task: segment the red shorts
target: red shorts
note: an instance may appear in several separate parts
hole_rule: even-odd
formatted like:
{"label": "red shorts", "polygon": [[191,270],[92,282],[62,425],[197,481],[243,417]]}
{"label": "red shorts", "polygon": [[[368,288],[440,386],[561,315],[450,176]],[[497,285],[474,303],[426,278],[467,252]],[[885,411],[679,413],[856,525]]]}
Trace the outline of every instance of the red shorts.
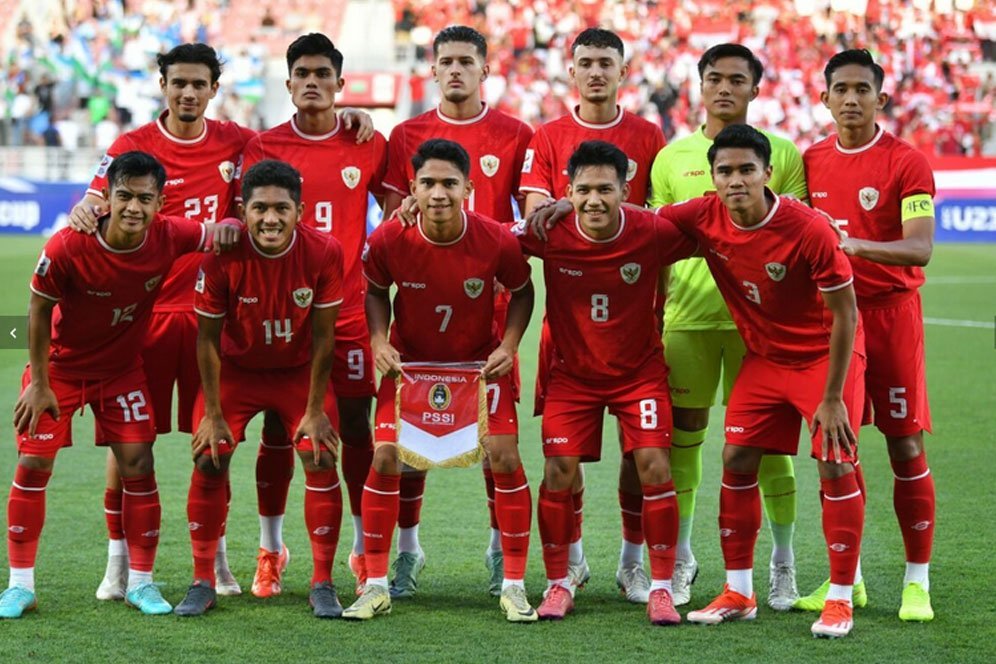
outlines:
{"label": "red shorts", "polygon": [[[735,382],[727,408],[725,429],[727,444],[761,448],[772,454],[794,455],[798,453],[801,421],[809,423],[823,397],[829,361],[829,357],[809,366],[801,367],[778,364],[748,352]],[[853,353],[843,391],[843,398],[854,435],[859,433],[863,409],[865,358]],[[822,432],[818,429],[811,439],[811,457],[820,458],[822,451]],[[848,456],[840,460],[853,462],[857,459]]]}
{"label": "red shorts", "polygon": [[867,357],[867,369],[865,377],[866,399],[871,403],[874,414],[874,424],[884,435],[896,437],[913,435],[923,430],[930,431],[932,427],[926,387],[925,350],[922,307],[919,292],[914,292],[909,299],[891,307],[862,309],[861,314],[866,337]]}
{"label": "red shorts", "polygon": [[583,462],[599,461],[601,454],[604,409],[608,408],[609,412],[617,417],[622,430],[623,454],[629,455],[638,448],[670,448],[672,425],[670,396],[666,366],[661,357],[660,362],[651,360],[624,381],[597,381],[576,378],[556,368],[549,372],[542,423],[543,450],[545,457],[569,456],[580,457]]}
{"label": "red shorts", "polygon": [[[487,383],[487,401],[489,409],[489,436],[508,435],[517,435],[518,431],[517,415],[515,405],[514,392],[510,374]],[[397,439],[395,402],[396,398],[396,380],[384,377],[381,381],[377,396],[374,436],[375,445],[381,443],[396,443]]]}
{"label": "red shorts", "polygon": [[[272,411],[276,413],[289,436],[293,437],[305,412],[309,393],[311,366],[307,365],[286,369],[248,369],[223,361],[220,385],[220,397],[225,420],[231,430],[236,445],[245,439],[245,428],[253,417],[264,411]],[[329,389],[325,396],[324,409],[334,427],[338,432],[338,412],[334,393]],[[204,415],[204,401],[202,391],[196,399],[193,412],[194,422],[199,424]],[[296,444],[298,450],[307,452],[313,450],[310,439],[304,438]],[[224,454],[233,452],[235,445],[222,444],[219,451]]]}
{"label": "red shorts", "polygon": [[541,327],[538,351],[533,416],[543,415],[550,374],[555,361],[555,352],[551,334],[545,316]]}
{"label": "red shorts", "polygon": [[[15,432],[19,453],[54,459],[59,449],[72,445],[72,416],[85,405],[90,406],[95,418],[95,444],[102,447],[111,443],[152,443],[156,437],[148,389],[143,371],[140,366],[112,378],[90,381],[60,378],[55,372],[50,372],[50,385],[58,401],[61,417],[56,421],[47,413],[40,417],[34,437]],[[30,382],[30,366],[22,373],[22,394]]]}
{"label": "red shorts", "polygon": [[143,352],[143,360],[153,407],[157,433],[167,433],[171,432],[173,392],[173,385],[177,385],[178,401],[177,424],[180,432],[192,433],[192,415],[193,405],[200,387],[200,378],[196,357],[196,341],[198,330],[197,315],[193,312],[154,312],[151,318],[145,346]]}
{"label": "red shorts", "polygon": [[376,393],[374,377],[374,368],[368,330],[364,313],[361,308],[354,313],[349,313],[337,320],[335,328],[335,355],[332,373],[332,384],[336,395],[341,398],[359,398],[372,397]]}

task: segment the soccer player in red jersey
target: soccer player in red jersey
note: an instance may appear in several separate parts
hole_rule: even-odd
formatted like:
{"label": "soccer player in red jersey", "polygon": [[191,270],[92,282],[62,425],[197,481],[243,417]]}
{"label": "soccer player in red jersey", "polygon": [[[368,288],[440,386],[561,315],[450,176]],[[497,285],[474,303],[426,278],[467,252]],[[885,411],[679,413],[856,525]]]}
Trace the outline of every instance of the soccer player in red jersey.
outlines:
{"label": "soccer player in red jersey", "polygon": [[[391,611],[387,573],[392,531],[397,520],[401,479],[395,428],[395,381],[404,361],[460,362],[483,361],[482,375],[489,381],[489,435],[487,447],[496,486],[496,507],[504,560],[504,576],[500,605],[510,622],[533,622],[538,617],[527,601],[524,583],[531,517],[530,492],[517,447],[517,419],[510,377],[515,353],[532,311],[533,294],[529,267],[508,228],[462,207],[471,190],[469,154],[457,143],[435,138],[423,144],[412,158],[415,176],[409,187],[417,199],[420,212],[417,226],[406,226],[396,219],[383,223],[370,237],[364,255],[364,272],[369,284],[366,308],[376,366],[383,373],[375,417],[375,456],[364,490],[362,515],[368,578],[362,595],[343,615],[351,619],[369,619]],[[501,340],[493,323],[495,279],[512,292],[505,327]],[[388,338],[391,304],[389,289],[395,283],[398,289],[394,301],[395,321]],[[483,289],[468,289],[468,283],[483,284]]]}
{"label": "soccer player in red jersey", "polygon": [[727,407],[719,524],[727,578],[723,592],[705,608],[688,613],[688,621],[709,624],[754,618],[757,611],[752,578],[754,548],[761,523],[761,499],[758,487],[758,467],[765,453],[796,454],[800,419],[805,418],[812,432],[811,455],[817,459],[823,497],[823,527],[832,570],[827,604],[811,631],[818,636],[841,637],[852,629],[852,592],[861,539],[864,506],[854,468],[863,399],[864,344],[858,321],[851,268],[834,232],[822,215],[791,199],[778,197],[765,187],[771,175],[769,140],[760,132],[746,125],[731,125],[717,134],[708,154],[717,194],[660,209],[659,214],[699,241],[708,264],[748,349]]}
{"label": "soccer player in red jersey", "polygon": [[[104,156],[87,193],[70,214],[70,226],[93,233],[97,216],[107,204],[99,192],[106,186],[106,170],[116,156],[128,150],[142,149],[156,157],[168,170],[163,213],[208,223],[234,212],[237,165],[246,143],[256,132],[231,122],[214,121],[204,117],[208,104],[216,95],[222,66],[213,48],[203,44],[183,44],[158,57],[160,86],[168,108],[156,120],[119,137]],[[195,360],[196,317],[193,311],[193,291],[199,259],[189,257],[178,261],[166,279],[155,308],[143,355],[158,433],[170,432],[174,383],[178,393],[178,430],[192,433],[191,412],[200,381]],[[105,497],[105,511],[110,539],[107,571],[97,591],[98,599],[120,599],[123,595],[128,559],[121,524],[121,484],[114,460],[109,453]],[[219,593],[229,595],[242,593],[228,566],[224,534],[219,544],[217,567]],[[363,129],[357,139],[365,139],[372,130],[368,116],[353,111],[342,114],[347,127],[358,123]],[[264,470],[275,466],[261,447],[261,460],[257,463],[258,485],[267,485],[261,494],[270,491]],[[292,453],[288,447],[285,464],[293,467]]]}
{"label": "soccer player in red jersey", "polygon": [[543,258],[547,297],[547,316],[555,354],[546,388],[542,433],[546,462],[538,515],[549,588],[537,613],[543,619],[561,619],[573,609],[574,586],[568,575],[569,548],[576,525],[571,491],[581,463],[600,459],[602,422],[605,407],[618,417],[622,428],[623,454],[633,458],[642,488],[642,528],[650,551],[651,575],[647,612],[652,624],[669,625],[681,622],[672,602],[671,586],[678,522],[677,500],[669,467],[671,408],[666,366],[654,306],[660,269],[695,252],[696,243],[649,210],[619,208],[628,194],[626,154],[604,141],[583,142],[568,161],[570,184],[566,190],[575,212],[549,234],[547,242],[519,233],[524,252]]}
{"label": "soccer player in red jersey", "polygon": [[[393,212],[410,193],[409,183],[415,177],[410,160],[421,144],[431,138],[441,138],[457,142],[468,152],[471,162],[470,180],[475,184],[464,204],[465,209],[503,223],[514,222],[513,197],[521,210],[525,197],[519,193],[519,181],[526,150],[533,133],[528,124],[487,106],[481,99],[481,88],[489,73],[486,39],[479,32],[467,26],[450,26],[439,32],[433,40],[434,57],[433,74],[440,87],[441,99],[437,108],[398,124],[390,135],[388,169],[384,182],[387,191],[385,214]],[[398,558],[394,563],[395,575],[391,585],[392,598],[407,597],[415,593],[418,572],[425,563],[418,536],[419,520],[426,473],[405,467],[402,474],[398,531]],[[495,509],[494,477],[486,459],[483,465],[491,523],[491,536],[485,559],[490,575],[490,593],[495,596],[500,595],[503,572],[500,535]],[[496,323],[500,331],[504,329],[509,294],[499,289],[496,305]],[[513,376],[514,387],[518,389],[517,366]],[[405,208],[415,203],[411,196]]]}
{"label": "soccer player in red jersey", "polygon": [[[567,162],[581,141],[600,140],[616,145],[628,156],[627,179],[629,187],[628,202],[642,207],[649,198],[651,169],[656,156],[666,143],[661,128],[621,108],[617,104],[618,88],[627,73],[622,40],[615,34],[604,29],[590,28],[580,33],[572,44],[572,63],[569,68],[570,78],[578,88],[580,103],[569,115],[542,125],[532,139],[523,167],[520,190],[526,194],[526,213],[531,212],[540,202],[563,196],[568,184]],[[637,471],[631,459],[624,457],[620,471],[619,498],[623,529],[623,538],[616,580],[628,600],[640,603],[647,602],[649,585],[643,565],[643,535],[639,511],[643,496]],[[581,527],[583,503],[583,473],[578,473],[574,496],[577,526],[570,554],[571,579],[575,585],[583,585],[590,576],[581,541]],[[541,413],[546,374],[553,355],[545,325],[541,334],[537,380],[536,415]]]}
{"label": "soccer player in red jersey", "polygon": [[203,384],[193,412],[199,424],[192,442],[195,463],[186,507],[194,557],[194,581],[175,613],[185,616],[201,615],[216,604],[214,561],[221,526],[226,517],[228,470],[234,447],[243,440],[246,424],[257,414],[270,409],[292,435],[305,469],[305,520],[312,546],[313,570],[309,600],[317,617],[336,618],[343,612],[330,577],[341,523],[342,499],[335,465],[338,443],[333,423],[337,418],[334,395],[329,387],[334,354],[334,327],[342,297],[342,250],[335,238],[299,224],[302,214],[300,173],[286,163],[266,159],[247,171],[242,180],[245,226],[242,245],[232,253],[204,260],[196,286],[195,307],[200,320],[196,351]]}
{"label": "soccer player in red jersey", "polygon": [[[867,337],[868,364],[865,387],[874,412],[874,424],[885,436],[894,476],[894,505],[905,546],[907,563],[899,618],[926,622],[934,618],[929,595],[928,568],[932,549],[935,514],[935,488],[926,459],[923,432],[932,430],[925,375],[923,316],[918,287],[924,283],[923,267],[931,258],[934,227],[934,179],[926,158],[910,145],[877,126],[875,117],[889,99],[882,90],[884,73],[866,50],[847,50],[832,57],[824,70],[827,88],[820,97],[834,116],[836,133],[810,148],[804,158],[813,206],[833,216],[842,233],[841,246],[852,261],[857,299]],[[822,588],[801,602],[800,608],[819,609],[826,591]]]}
{"label": "soccer player in red jersey", "polygon": [[[336,323],[336,353],[332,376],[339,412],[343,474],[348,488],[355,532],[350,567],[362,570],[363,555],[360,510],[363,487],[373,454],[370,409],[375,387],[368,332],[363,308],[365,289],[360,257],[366,239],[368,196],[383,200],[382,182],[387,162],[387,141],[376,131],[372,140],[357,144],[355,130],[347,131],[335,111],[335,96],[343,87],[343,55],[324,34],[314,33],[297,38],[287,49],[288,89],[297,112],[288,122],[261,133],[247,144],[243,159],[242,170],[264,159],[278,159],[294,166],[302,174],[302,224],[337,238],[343,250],[344,298]],[[293,461],[291,440],[276,440],[271,426],[263,431],[267,438],[261,446],[270,462],[257,465],[257,475],[267,486],[260,489],[260,563],[253,584],[253,594],[268,597],[281,589],[282,524]],[[281,448],[288,454],[285,462],[275,457]]]}
{"label": "soccer player in red jersey", "polygon": [[160,216],[166,171],[151,155],[135,151],[119,155],[107,170],[109,216],[102,217],[93,236],[62,230],[47,242],[34,273],[29,314],[30,363],[22,376],[22,392],[15,406],[14,418],[19,459],[6,509],[10,586],[0,597],[0,618],[16,618],[35,606],[34,565],[45,514],[45,491],[59,450],[72,444],[72,419],[75,411],[89,404],[96,420],[96,445],[108,447],[115,456],[124,487],[121,519],[129,562],[124,600],[147,614],[169,613],[171,608],[151,579],[158,544],[161,513],[152,448],[155,439],[154,414],[140,355],[147,334],[154,302],[176,257],[198,251],[206,244],[208,226]]}

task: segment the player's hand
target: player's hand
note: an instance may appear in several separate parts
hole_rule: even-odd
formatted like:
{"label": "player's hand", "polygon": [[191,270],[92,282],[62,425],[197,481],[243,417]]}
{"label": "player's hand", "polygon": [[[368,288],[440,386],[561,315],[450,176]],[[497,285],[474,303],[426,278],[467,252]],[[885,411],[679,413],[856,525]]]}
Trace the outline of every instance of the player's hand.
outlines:
{"label": "player's hand", "polygon": [[345,130],[350,131],[355,125],[357,132],[356,143],[361,144],[373,138],[375,131],[371,116],[365,112],[351,108],[341,110],[340,117],[343,122]]}
{"label": "player's hand", "polygon": [[858,244],[859,241],[848,236],[845,231],[839,229],[840,239],[839,247],[846,255],[853,256],[857,255],[859,249]]}
{"label": "player's hand", "polygon": [[196,462],[198,456],[210,449],[212,463],[216,469],[220,469],[220,463],[219,446],[222,441],[227,441],[230,445],[234,444],[233,435],[229,427],[223,417],[219,416],[214,417],[204,416],[201,421],[191,441],[193,459]]}
{"label": "player's hand", "polygon": [[543,241],[548,239],[547,231],[552,228],[572,211],[573,207],[567,199],[556,200],[548,199],[539,204],[531,211],[526,220],[529,231]]}
{"label": "player's hand", "polygon": [[372,347],[372,351],[374,356],[374,362],[377,369],[385,376],[393,379],[403,373],[401,360],[399,352],[388,342],[384,342]]}
{"label": "player's hand", "polygon": [[820,428],[822,437],[821,448],[821,461],[835,463],[843,463],[842,459],[844,455],[854,458],[857,441],[856,436],[850,425],[846,406],[841,399],[825,400],[821,402],[813,416],[810,431],[812,436]]}
{"label": "player's hand", "polygon": [[229,218],[216,225],[212,241],[213,251],[216,255],[231,250],[237,246],[242,234],[241,221]]}
{"label": "player's hand", "polygon": [[417,215],[419,210],[416,197],[409,195],[404,198],[399,206],[391,214],[390,219],[398,219],[401,224],[405,227],[409,227],[414,226],[417,222]]}
{"label": "player's hand", "polygon": [[17,401],[14,408],[14,417],[13,424],[18,433],[23,434],[27,429],[29,436],[33,437],[36,432],[38,423],[42,415],[47,412],[57,421],[60,415],[57,397],[51,387],[47,386],[42,387],[32,382],[27,387]]}
{"label": "player's hand", "polygon": [[92,235],[98,230],[98,218],[107,212],[106,208],[100,205],[91,205],[86,197],[75,205],[69,213],[68,222],[68,226],[74,231]]}
{"label": "player's hand", "polygon": [[329,451],[334,459],[338,459],[339,438],[337,433],[332,426],[327,414],[322,411],[316,413],[306,412],[299,424],[294,436],[294,444],[306,437],[312,442],[315,466],[319,465],[321,453],[323,448]]}
{"label": "player's hand", "polygon": [[514,362],[514,353],[501,345],[490,354],[481,370],[483,377],[487,380],[491,380],[506,375],[511,372]]}

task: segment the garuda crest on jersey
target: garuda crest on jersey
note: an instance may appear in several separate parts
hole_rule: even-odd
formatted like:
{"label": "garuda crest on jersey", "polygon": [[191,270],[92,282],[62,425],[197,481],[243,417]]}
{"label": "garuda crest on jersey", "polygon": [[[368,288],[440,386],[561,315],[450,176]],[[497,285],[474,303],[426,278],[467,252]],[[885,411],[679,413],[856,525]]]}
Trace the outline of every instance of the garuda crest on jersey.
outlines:
{"label": "garuda crest on jersey", "polygon": [[231,183],[235,175],[236,167],[234,163],[226,160],[218,164],[219,172],[225,183]]}
{"label": "garuda crest on jersey", "polygon": [[487,177],[493,177],[498,171],[500,164],[500,160],[497,156],[490,154],[480,157],[480,165],[483,172]]}
{"label": "garuda crest on jersey", "polygon": [[428,402],[431,408],[438,411],[446,410],[449,406],[452,400],[452,396],[449,387],[444,383],[436,383],[429,392]]}
{"label": "garuda crest on jersey", "polygon": [[162,275],[158,275],[147,280],[144,285],[146,291],[150,292],[158,285],[162,278]]}
{"label": "garuda crest on jersey", "polygon": [[309,288],[302,288],[295,290],[292,294],[293,298],[296,305],[302,308],[306,308],[311,304],[313,297],[313,291]]}
{"label": "garuda crest on jersey", "polygon": [[870,187],[863,187],[858,193],[859,201],[863,209],[867,211],[870,211],[875,208],[879,200],[880,195],[877,189]]}
{"label": "garuda crest on jersey", "polygon": [[787,271],[785,265],[775,262],[770,262],[765,265],[765,271],[772,280],[779,282],[783,280]]}
{"label": "garuda crest on jersey", "polygon": [[629,159],[627,167],[626,180],[627,182],[632,181],[636,174],[638,169],[638,165],[636,161]]}
{"label": "garuda crest on jersey", "polygon": [[470,298],[475,299],[483,292],[484,286],[484,280],[477,278],[469,278],[464,281],[464,288],[465,292]]}
{"label": "garuda crest on jersey", "polygon": [[624,282],[631,285],[636,283],[640,276],[642,269],[640,264],[633,262],[620,266],[620,272]]}
{"label": "garuda crest on jersey", "polygon": [[349,189],[355,189],[358,185],[360,181],[361,173],[360,169],[354,166],[349,166],[342,169],[341,173],[343,181]]}

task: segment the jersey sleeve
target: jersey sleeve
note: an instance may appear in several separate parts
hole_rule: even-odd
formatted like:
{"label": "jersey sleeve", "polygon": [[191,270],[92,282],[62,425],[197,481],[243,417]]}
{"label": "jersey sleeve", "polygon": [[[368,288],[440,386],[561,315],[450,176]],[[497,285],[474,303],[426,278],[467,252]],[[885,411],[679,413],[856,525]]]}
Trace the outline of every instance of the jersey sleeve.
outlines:
{"label": "jersey sleeve", "polygon": [[540,193],[553,198],[552,150],[549,139],[544,129],[540,128],[533,136],[525,152],[521,172],[519,190],[522,194]]}
{"label": "jersey sleeve", "polygon": [[394,281],[389,269],[387,262],[386,232],[390,225],[399,222],[388,222],[379,227],[369,236],[362,253],[363,273],[366,280],[376,287],[385,290],[389,288]]}
{"label": "jersey sleeve", "polygon": [[853,274],[850,261],[839,245],[838,237],[825,220],[815,218],[810,220],[812,230],[804,235],[803,249],[810,268],[810,274],[820,291],[831,292],[844,288],[853,283]]}
{"label": "jersey sleeve", "polygon": [[340,244],[333,236],[327,236],[326,241],[327,242],[321,267],[319,271],[313,307],[318,308],[327,308],[340,305],[343,300],[343,252]]}
{"label": "jersey sleeve", "polygon": [[785,171],[781,190],[774,193],[791,195],[801,202],[808,204],[809,195],[806,181],[805,170],[802,156],[794,144],[787,142],[782,167]]}
{"label": "jersey sleeve", "polygon": [[670,179],[668,176],[668,158],[663,148],[657,154],[652,164],[650,176],[650,195],[648,201],[651,207],[655,208],[676,202],[676,198],[670,185]]}
{"label": "jersey sleeve", "polygon": [[375,166],[375,171],[369,182],[368,192],[376,197],[383,197],[387,192],[384,182],[387,176],[388,162],[388,142],[381,133],[375,131],[375,136],[371,142],[374,154],[372,160]]}
{"label": "jersey sleeve", "polygon": [[116,138],[103,156],[85,193],[103,197],[103,191],[109,188],[106,177],[108,169],[115,158],[124,153],[136,149],[131,138],[128,134],[124,134]]}
{"label": "jersey sleeve", "polygon": [[690,199],[692,200],[666,205],[659,208],[656,213],[658,218],[668,221],[684,234],[694,239],[697,243],[701,238],[696,232],[697,220],[702,208],[702,199]]}
{"label": "jersey sleeve", "polygon": [[527,152],[534,135],[533,131],[529,126],[524,123],[520,123],[520,127],[516,138],[515,159],[513,166],[514,177],[512,184],[512,189],[513,195],[519,195],[521,184],[522,172]]}
{"label": "jersey sleeve", "polygon": [[47,241],[40,255],[34,271],[30,286],[31,291],[41,297],[54,301],[59,301],[63,296],[65,287],[70,283],[69,275],[70,269],[70,253],[65,246],[63,234],[57,233]]}
{"label": "jersey sleeve", "polygon": [[901,201],[907,197],[919,194],[926,194],[932,197],[936,194],[933,172],[927,160],[920,152],[914,149],[910,149],[899,163],[898,174],[900,185],[899,193]]}
{"label": "jersey sleeve", "polygon": [[160,220],[168,223],[173,240],[177,255],[202,251],[207,243],[207,227],[204,223],[195,222],[179,217],[164,217]]}
{"label": "jersey sleeve", "polygon": [[405,196],[409,194],[409,179],[407,175],[407,163],[411,155],[408,153],[405,128],[403,124],[395,127],[391,132],[387,147],[387,163],[383,179],[383,188]]}
{"label": "jersey sleeve", "polygon": [[520,290],[526,286],[530,279],[530,267],[517,240],[506,226],[500,225],[499,244],[499,266],[496,275],[499,282],[509,290],[513,292]]}
{"label": "jersey sleeve", "polygon": [[195,285],[194,309],[197,314],[210,318],[222,318],[227,314],[228,300],[228,284],[227,273],[220,257],[209,253],[205,258],[200,267]]}
{"label": "jersey sleeve", "polygon": [[546,243],[528,231],[526,219],[514,223],[509,230],[519,243],[520,251],[527,256],[543,257]]}
{"label": "jersey sleeve", "polygon": [[653,218],[655,235],[661,267],[668,265],[692,256],[698,250],[698,241],[681,230],[669,219],[658,215]]}
{"label": "jersey sleeve", "polygon": [[246,172],[253,166],[266,158],[261,136],[256,135],[245,145],[236,170],[235,181],[236,194],[235,199],[241,202],[241,186],[242,180]]}

